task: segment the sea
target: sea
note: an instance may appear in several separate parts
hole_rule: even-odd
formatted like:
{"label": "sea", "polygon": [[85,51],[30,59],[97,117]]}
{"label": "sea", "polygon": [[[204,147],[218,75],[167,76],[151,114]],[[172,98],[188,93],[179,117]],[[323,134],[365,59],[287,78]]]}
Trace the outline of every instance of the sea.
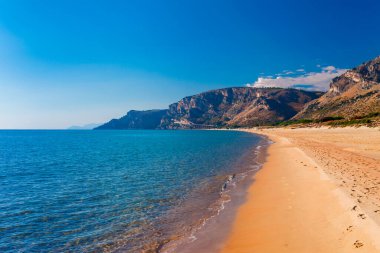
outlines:
{"label": "sea", "polygon": [[0,252],[177,252],[175,248],[200,240],[197,236],[216,217],[225,211],[234,195],[233,191],[253,173],[261,167],[257,158],[261,147],[265,144],[263,139],[257,135],[239,131],[179,130],[82,130],[1,130],[0,135]]}

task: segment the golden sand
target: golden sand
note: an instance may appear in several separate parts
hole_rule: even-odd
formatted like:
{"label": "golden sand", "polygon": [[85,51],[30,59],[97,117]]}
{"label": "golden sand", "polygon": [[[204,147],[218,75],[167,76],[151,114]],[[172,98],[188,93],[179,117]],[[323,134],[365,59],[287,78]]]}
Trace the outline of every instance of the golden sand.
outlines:
{"label": "golden sand", "polygon": [[255,253],[305,252],[309,253],[318,252],[328,253],[351,252],[380,252],[380,130],[376,128],[339,128],[333,129],[322,128],[302,129],[280,129],[246,130],[265,135],[275,142],[269,147],[267,160],[262,168],[255,176],[255,180],[249,190],[247,202],[240,207],[231,233],[224,246],[222,253],[240,252]]}

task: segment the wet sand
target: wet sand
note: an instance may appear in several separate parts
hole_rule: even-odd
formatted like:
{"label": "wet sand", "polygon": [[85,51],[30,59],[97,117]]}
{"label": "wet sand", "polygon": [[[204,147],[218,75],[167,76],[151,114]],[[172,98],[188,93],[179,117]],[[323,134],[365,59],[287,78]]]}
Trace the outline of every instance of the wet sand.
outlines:
{"label": "wet sand", "polygon": [[269,147],[267,160],[262,168],[254,177],[254,183],[249,187],[247,201],[239,209],[232,229],[222,251],[226,253],[233,252],[258,252],[262,253],[271,252],[380,252],[380,128],[338,128],[334,129],[320,128],[304,128],[302,129],[280,129],[246,130],[267,136],[275,143]]}
{"label": "wet sand", "polygon": [[250,149],[233,165],[234,169],[234,177],[220,193],[220,198],[217,203],[212,204],[210,208],[218,210],[213,216],[204,218],[201,223],[193,229],[191,234],[187,234],[185,237],[174,240],[164,245],[160,252],[167,253],[172,253],[176,252],[185,253],[201,253],[220,252],[228,236],[235,219],[238,208],[246,201],[247,193],[249,188],[252,183],[254,177],[253,175],[259,171],[266,157],[266,150],[268,146],[268,138],[262,138],[259,143]]}

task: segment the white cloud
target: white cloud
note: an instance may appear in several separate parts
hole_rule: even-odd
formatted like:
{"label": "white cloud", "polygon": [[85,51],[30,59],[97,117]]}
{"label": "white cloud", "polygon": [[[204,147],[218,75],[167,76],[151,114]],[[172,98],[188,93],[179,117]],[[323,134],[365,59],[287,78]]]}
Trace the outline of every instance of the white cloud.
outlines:
{"label": "white cloud", "polygon": [[333,71],[337,69],[333,66],[328,66],[321,68],[325,71]]}
{"label": "white cloud", "polygon": [[315,90],[324,91],[328,90],[331,80],[347,71],[347,69],[340,69],[333,66],[322,67],[322,70],[319,72],[311,72],[303,74],[296,76],[277,76],[276,78],[266,77],[260,77],[253,83],[246,86],[253,87],[270,87],[293,88],[298,88],[306,90]]}

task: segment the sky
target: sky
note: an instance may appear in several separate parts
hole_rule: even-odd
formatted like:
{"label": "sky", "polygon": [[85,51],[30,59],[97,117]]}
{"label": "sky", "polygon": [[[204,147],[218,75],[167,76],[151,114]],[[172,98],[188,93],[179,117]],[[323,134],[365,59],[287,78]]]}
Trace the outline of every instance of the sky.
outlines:
{"label": "sky", "polygon": [[60,129],[75,125],[104,122],[122,116],[132,109],[140,110],[165,108],[182,97],[213,89],[235,86],[252,86],[259,87],[274,86],[326,90],[331,79],[351,68],[380,54],[380,32],[379,17],[380,1],[376,0],[353,1],[349,0],[292,1],[288,0],[244,1],[232,1],[130,0],[126,1],[76,0],[55,1],[47,0],[0,0],[0,129]]}

